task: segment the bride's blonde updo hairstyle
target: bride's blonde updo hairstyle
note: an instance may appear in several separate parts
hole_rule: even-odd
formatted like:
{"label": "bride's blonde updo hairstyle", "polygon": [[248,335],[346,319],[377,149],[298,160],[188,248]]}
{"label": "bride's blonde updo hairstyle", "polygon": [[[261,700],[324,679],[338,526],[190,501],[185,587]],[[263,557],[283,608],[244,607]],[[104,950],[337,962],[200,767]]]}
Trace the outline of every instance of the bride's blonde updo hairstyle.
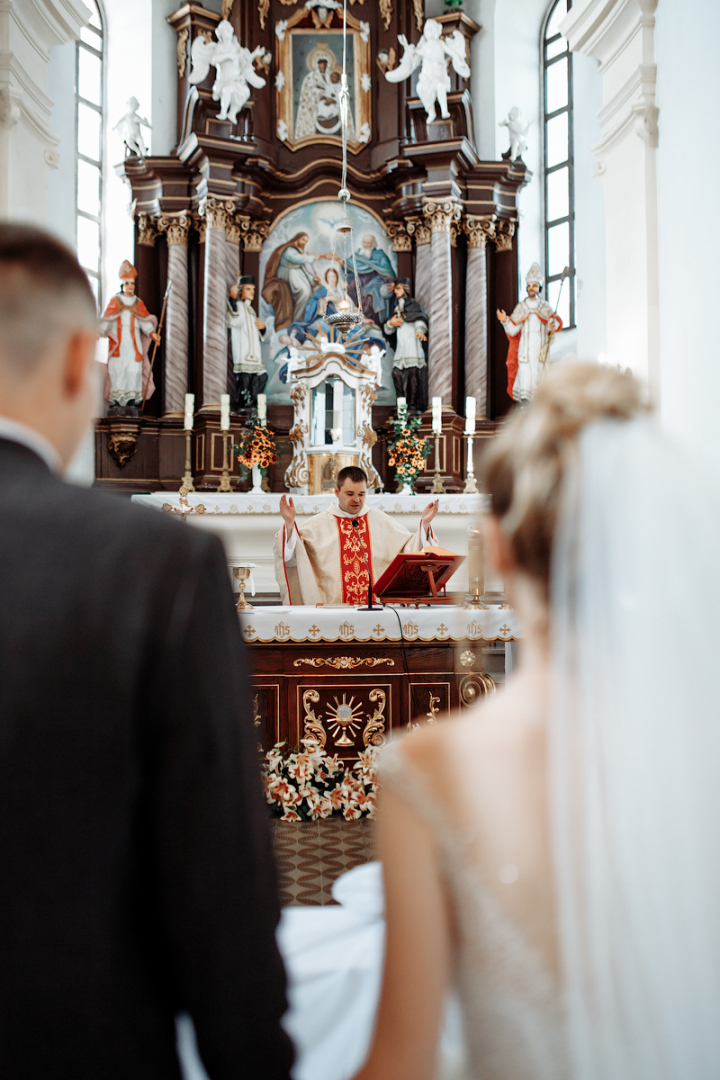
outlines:
{"label": "bride's blonde updo hairstyle", "polygon": [[491,512],[497,519],[518,568],[548,588],[553,537],[564,470],[582,427],[602,418],[629,419],[646,410],[642,385],[628,373],[593,363],[567,363],[553,366],[538,388],[530,405],[515,411],[485,453],[483,463],[484,486],[491,498]]}

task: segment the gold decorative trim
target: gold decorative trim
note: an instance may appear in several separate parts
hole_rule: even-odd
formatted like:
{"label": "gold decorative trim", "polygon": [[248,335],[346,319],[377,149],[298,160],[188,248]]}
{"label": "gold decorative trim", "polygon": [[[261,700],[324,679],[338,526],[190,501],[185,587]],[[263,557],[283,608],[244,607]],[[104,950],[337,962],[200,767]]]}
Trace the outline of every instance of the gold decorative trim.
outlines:
{"label": "gold decorative trim", "polygon": [[325,747],[327,739],[327,733],[321,721],[312,708],[311,704],[318,704],[320,697],[319,693],[313,689],[308,689],[303,693],[302,702],[305,715],[304,720],[304,732],[305,736],[315,738],[321,748]]}
{"label": "gold decorative trim", "polygon": [[432,233],[450,233],[452,223],[458,222],[462,219],[463,204],[455,198],[437,200],[426,197],[423,200],[423,214],[429,224]]}
{"label": "gold decorative trim", "polygon": [[370,701],[378,703],[372,716],[368,716],[366,725],[363,731],[363,743],[366,748],[370,746],[381,747],[386,743],[385,733],[386,729],[384,712],[387,699],[384,690],[377,688],[370,692],[369,697]]}
{"label": "gold decorative trim", "polygon": [[470,650],[466,650],[461,654],[460,658],[460,662],[463,667],[472,667],[474,662],[474,653]]}
{"label": "gold decorative trim", "polygon": [[259,0],[258,5],[258,17],[261,29],[264,30],[266,25],[266,21],[269,10],[270,3],[269,0]]}
{"label": "gold decorative trim", "polygon": [[379,8],[381,17],[383,20],[383,27],[386,32],[389,29],[393,13],[392,0],[379,0]]}
{"label": "gold decorative trim", "polygon": [[186,210],[184,210],[176,214],[167,215],[161,215],[157,220],[157,227],[159,232],[165,232],[168,245],[186,246],[188,241],[188,235],[191,224],[191,219]]}
{"label": "gold decorative trim", "polygon": [[395,660],[384,658],[362,657],[364,658],[341,656],[339,657],[329,657],[302,658],[294,661],[294,667],[299,667],[305,664],[318,668],[324,666],[331,667],[337,669],[350,670],[365,666],[373,668],[382,664],[395,667]]}
{"label": "gold decorative trim", "polygon": [[404,252],[411,251],[412,247],[412,236],[409,232],[405,222],[397,222],[391,221],[386,224],[386,229],[388,236],[393,240],[393,250],[396,252]]}
{"label": "gold decorative trim", "polygon": [[178,34],[177,49],[177,60],[178,74],[180,78],[184,77],[186,69],[188,55],[188,51],[187,47],[189,35],[189,30],[187,27],[180,30]]}
{"label": "gold decorative trim", "polygon": [[512,242],[515,231],[515,222],[503,220],[496,223],[495,228],[495,234],[493,238],[495,244],[496,252],[499,253],[507,252],[512,250]]}
{"label": "gold decorative trim", "polygon": [[468,249],[485,248],[488,240],[495,237],[495,215],[466,215],[463,221],[462,225],[468,239]]}
{"label": "gold decorative trim", "polygon": [[434,723],[436,718],[440,711],[437,707],[441,700],[439,696],[433,694],[431,689],[429,692],[429,710],[426,714],[429,723]]}
{"label": "gold decorative trim", "polygon": [[490,694],[495,693],[496,689],[495,682],[489,674],[482,672],[478,672],[467,676],[461,680],[459,689],[461,703],[466,706],[474,704],[478,697]]}
{"label": "gold decorative trim", "polygon": [[145,212],[141,212],[137,217],[138,233],[138,245],[153,247],[158,234],[157,220]]}
{"label": "gold decorative trim", "polygon": [[424,20],[424,0],[413,0],[413,4],[417,30],[422,33]]}

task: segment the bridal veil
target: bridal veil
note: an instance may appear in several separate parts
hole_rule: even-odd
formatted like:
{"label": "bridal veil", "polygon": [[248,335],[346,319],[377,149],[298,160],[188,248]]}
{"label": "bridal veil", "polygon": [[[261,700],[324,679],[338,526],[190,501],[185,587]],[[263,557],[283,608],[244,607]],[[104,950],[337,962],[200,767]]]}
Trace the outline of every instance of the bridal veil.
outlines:
{"label": "bridal veil", "polygon": [[580,434],[574,459],[566,471],[552,567],[552,628],[554,683],[549,769],[561,941],[566,976],[568,1017],[574,1073],[578,1080],[709,1080],[720,1075],[720,717],[718,675],[720,600],[720,500],[715,478],[700,478],[697,467],[647,416],[628,421],[604,420],[591,424]]}

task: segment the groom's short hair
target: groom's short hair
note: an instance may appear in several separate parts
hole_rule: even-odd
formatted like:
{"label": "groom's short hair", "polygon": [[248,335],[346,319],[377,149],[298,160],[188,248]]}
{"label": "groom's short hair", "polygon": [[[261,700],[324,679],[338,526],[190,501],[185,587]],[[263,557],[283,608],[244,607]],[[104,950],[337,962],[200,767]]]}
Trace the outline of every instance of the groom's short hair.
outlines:
{"label": "groom's short hair", "polygon": [[3,222],[0,227],[0,370],[11,376],[20,378],[33,372],[54,346],[78,331],[97,326],[96,302],[88,278],[73,252],[60,241],[46,232],[33,226]]}

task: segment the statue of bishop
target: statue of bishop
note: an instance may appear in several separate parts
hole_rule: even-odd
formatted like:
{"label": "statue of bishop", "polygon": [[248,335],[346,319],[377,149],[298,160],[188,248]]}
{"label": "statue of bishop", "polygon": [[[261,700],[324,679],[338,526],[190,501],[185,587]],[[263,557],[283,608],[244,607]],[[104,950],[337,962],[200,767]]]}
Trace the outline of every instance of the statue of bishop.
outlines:
{"label": "statue of bishop", "polygon": [[120,407],[138,410],[144,400],[151,396],[155,388],[148,353],[151,340],[159,344],[160,338],[156,331],[157,318],[149,313],[144,303],[135,293],[137,270],[128,260],[124,260],[120,269],[121,290],[110,301],[98,323],[100,336],[109,338],[108,368],[106,377],[105,398],[115,408]]}
{"label": "statue of bishop", "polygon": [[517,403],[529,401],[545,372],[550,346],[555,333],[562,328],[562,321],[547,302],[539,297],[543,282],[543,275],[539,265],[536,261],[530,268],[526,277],[527,297],[516,305],[510,317],[500,308],[496,313],[509,339],[507,359],[508,381],[508,395]]}

